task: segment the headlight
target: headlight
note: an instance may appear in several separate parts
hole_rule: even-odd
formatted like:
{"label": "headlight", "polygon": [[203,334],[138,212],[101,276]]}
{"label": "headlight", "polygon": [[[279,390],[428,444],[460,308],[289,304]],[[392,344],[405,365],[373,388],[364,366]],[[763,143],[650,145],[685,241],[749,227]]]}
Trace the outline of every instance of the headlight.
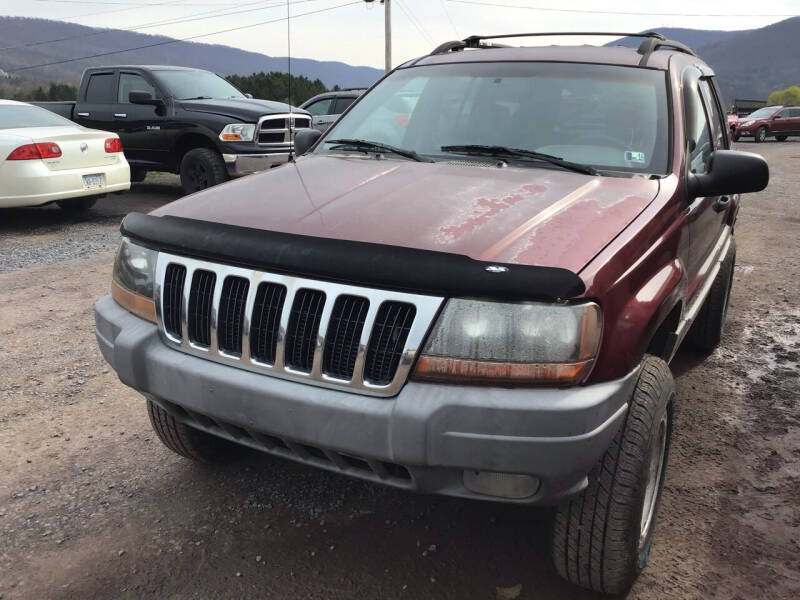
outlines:
{"label": "headlight", "polygon": [[116,302],[134,314],[150,321],[156,322],[155,304],[153,299],[154,291],[154,278],[155,268],[158,252],[135,244],[124,237],[115,259],[112,276],[111,293]]}
{"label": "headlight", "polygon": [[219,139],[223,141],[253,141],[255,130],[255,124],[248,124],[240,123],[238,124],[229,124],[225,126],[219,135]]}
{"label": "headlight", "polygon": [[582,381],[589,373],[599,344],[602,327],[601,311],[597,304],[561,305],[538,303],[507,303],[451,298],[440,316],[418,360],[415,372],[415,379],[507,385],[532,384],[573,384]]}

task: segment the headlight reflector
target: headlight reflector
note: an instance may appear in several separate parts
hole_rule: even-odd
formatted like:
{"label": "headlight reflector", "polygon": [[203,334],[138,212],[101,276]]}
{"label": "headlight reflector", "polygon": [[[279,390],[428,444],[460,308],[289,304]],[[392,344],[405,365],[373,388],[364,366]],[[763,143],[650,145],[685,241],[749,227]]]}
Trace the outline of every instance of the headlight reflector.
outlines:
{"label": "headlight reflector", "polygon": [[219,139],[223,141],[253,141],[255,130],[255,124],[239,123],[235,124],[229,124],[225,126],[219,135]]}
{"label": "headlight reflector", "polygon": [[562,305],[542,303],[505,303],[456,298],[449,300],[434,328],[418,361],[415,373],[417,379],[510,385],[529,384],[573,384],[583,380],[591,368],[599,343],[602,327],[601,311],[597,304]]}
{"label": "headlight reflector", "polygon": [[112,276],[112,297],[123,307],[137,315],[152,322],[156,322],[155,304],[153,299],[154,291],[155,268],[158,252],[133,243],[124,237],[115,258]]}

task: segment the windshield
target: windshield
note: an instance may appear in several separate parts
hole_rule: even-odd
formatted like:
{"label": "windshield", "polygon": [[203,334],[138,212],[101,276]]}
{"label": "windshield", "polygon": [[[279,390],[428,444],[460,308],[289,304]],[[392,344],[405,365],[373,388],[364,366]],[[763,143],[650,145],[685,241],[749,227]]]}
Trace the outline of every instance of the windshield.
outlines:
{"label": "windshield", "polygon": [[231,84],[224,79],[213,73],[204,71],[196,71],[165,70],[154,72],[159,81],[166,87],[173,96],[181,100],[185,100],[201,98],[216,99],[239,98],[245,98],[245,96]]}
{"label": "windshield", "polygon": [[[399,69],[366,95],[330,131],[326,139],[360,139],[388,144],[439,160],[460,160],[464,158],[441,150],[441,146],[460,145],[504,146],[550,154],[570,161],[608,170],[664,174],[668,165],[668,115],[666,105],[665,72],[647,69],[587,64],[519,62],[486,62],[432,65]],[[316,152],[334,152],[328,144],[321,144]]]}
{"label": "windshield", "polygon": [[780,107],[767,107],[761,108],[742,118],[751,119],[766,118],[772,116]]}
{"label": "windshield", "polygon": [[4,105],[0,104],[0,129],[35,127],[49,127],[74,126],[74,123],[54,113],[42,108],[30,105]]}

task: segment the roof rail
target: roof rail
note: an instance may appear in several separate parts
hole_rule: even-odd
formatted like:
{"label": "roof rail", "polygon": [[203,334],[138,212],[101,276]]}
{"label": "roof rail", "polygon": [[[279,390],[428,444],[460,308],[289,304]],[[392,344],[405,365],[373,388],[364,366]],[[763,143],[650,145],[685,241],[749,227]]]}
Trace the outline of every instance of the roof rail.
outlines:
{"label": "roof rail", "polygon": [[660,39],[650,38],[642,41],[637,50],[642,56],[638,66],[646,66],[650,56],[655,51],[662,48],[670,48],[693,56],[697,56],[694,51],[683,43],[667,39],[663,37]]}
{"label": "roof rail", "polygon": [[[501,39],[519,37],[542,37],[565,36],[593,36],[616,37],[636,37],[649,38],[645,41],[655,41],[668,42],[662,34],[655,32],[636,33],[616,32],[536,32],[532,33],[524,33],[493,35],[488,36],[476,35],[470,36],[464,39],[446,42],[432,50],[431,55],[444,54],[451,51],[459,51],[468,48],[485,48],[508,47],[496,44],[483,44],[485,40]],[[669,42],[669,46],[679,42]]]}

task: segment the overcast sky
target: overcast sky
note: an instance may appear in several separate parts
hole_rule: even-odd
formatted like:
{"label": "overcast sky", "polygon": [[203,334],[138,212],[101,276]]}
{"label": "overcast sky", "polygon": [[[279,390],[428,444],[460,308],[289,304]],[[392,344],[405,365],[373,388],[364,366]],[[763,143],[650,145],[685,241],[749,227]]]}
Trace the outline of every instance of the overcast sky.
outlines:
{"label": "overcast sky", "polygon": [[[393,64],[427,53],[440,42],[477,33],[485,34],[527,31],[597,31],[604,30],[638,31],[655,27],[679,27],[734,30],[762,27],[800,13],[800,0],[727,0],[723,1],[675,0],[668,2],[616,0],[392,0]],[[286,17],[285,0],[228,0],[85,0],[0,0],[0,14],[58,19],[98,27],[133,29],[141,32],[184,38]],[[337,60],[356,65],[383,67],[383,7],[376,1],[371,5],[355,0],[291,0],[291,14],[296,15],[291,24],[292,55],[323,60]],[[236,31],[199,38],[198,42],[219,43],[276,56],[285,56],[287,52],[287,21],[282,20]],[[196,20],[141,28],[145,25],[191,18]]]}

